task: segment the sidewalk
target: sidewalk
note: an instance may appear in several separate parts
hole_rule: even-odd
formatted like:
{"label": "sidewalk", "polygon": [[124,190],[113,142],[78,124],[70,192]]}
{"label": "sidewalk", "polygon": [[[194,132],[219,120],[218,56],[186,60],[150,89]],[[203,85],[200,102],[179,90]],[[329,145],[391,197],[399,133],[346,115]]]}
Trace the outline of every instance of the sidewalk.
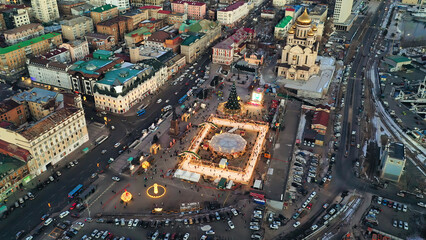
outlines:
{"label": "sidewalk", "polygon": [[87,124],[87,127],[89,136],[89,140],[74,151],[65,157],[50,169],[50,171],[48,170],[35,177],[22,188],[22,191],[16,192],[8,197],[5,201],[9,206],[11,205],[20,198],[24,196],[27,192],[31,192],[34,194],[40,191],[35,187],[40,183],[45,182],[48,178],[50,176],[55,172],[59,170],[60,171],[71,161],[78,160],[86,154],[82,150],[89,147],[89,151],[95,148],[96,146],[94,143],[96,139],[103,135],[109,135],[109,130],[105,126],[101,127],[98,126],[94,123]]}

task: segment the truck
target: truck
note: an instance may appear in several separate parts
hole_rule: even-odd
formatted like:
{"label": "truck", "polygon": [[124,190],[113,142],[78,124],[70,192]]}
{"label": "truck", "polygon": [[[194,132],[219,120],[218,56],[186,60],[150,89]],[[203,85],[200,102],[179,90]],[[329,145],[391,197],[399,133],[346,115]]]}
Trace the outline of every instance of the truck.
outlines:
{"label": "truck", "polygon": [[351,134],[351,146],[355,146],[356,145],[355,141],[356,143],[356,132],[354,129]]}

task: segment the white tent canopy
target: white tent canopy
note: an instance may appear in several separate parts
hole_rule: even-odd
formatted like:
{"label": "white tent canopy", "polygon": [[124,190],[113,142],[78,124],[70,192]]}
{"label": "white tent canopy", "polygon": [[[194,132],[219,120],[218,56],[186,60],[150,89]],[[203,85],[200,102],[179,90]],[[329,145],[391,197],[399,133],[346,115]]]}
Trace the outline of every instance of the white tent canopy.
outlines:
{"label": "white tent canopy", "polygon": [[187,171],[181,170],[182,169],[177,169],[174,174],[174,177],[177,178],[189,181],[195,182],[199,182],[201,176],[200,174]]}

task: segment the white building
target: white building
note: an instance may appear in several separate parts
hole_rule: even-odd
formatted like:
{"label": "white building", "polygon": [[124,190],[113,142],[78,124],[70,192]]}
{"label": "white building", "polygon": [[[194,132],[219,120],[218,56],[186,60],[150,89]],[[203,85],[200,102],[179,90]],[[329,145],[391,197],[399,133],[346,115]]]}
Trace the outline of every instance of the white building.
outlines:
{"label": "white building", "polygon": [[15,25],[15,27],[19,27],[23,25],[30,24],[30,18],[27,10],[25,9],[17,9],[17,15],[15,15],[13,16]]}
{"label": "white building", "polygon": [[126,112],[133,106],[138,103],[144,98],[155,91],[167,81],[167,66],[155,59],[147,59],[138,64],[124,67],[106,72],[104,78],[95,83],[94,94],[95,105],[97,109],[121,114]]}
{"label": "white building", "polygon": [[58,8],[56,0],[31,0],[31,5],[36,19],[40,20],[42,22],[46,22],[44,23],[50,22],[59,18],[60,17]]}
{"label": "white building", "polygon": [[37,88],[34,88],[28,91],[20,93],[12,97],[13,100],[26,105],[30,108],[31,114],[35,114],[39,109],[46,113],[38,120],[29,124],[25,124],[16,129],[4,128],[0,127],[0,140],[13,144],[30,152],[32,158],[27,164],[32,177],[40,174],[61,160],[89,140],[84,111],[82,107],[81,98],[79,95],[67,94],[61,94]]}
{"label": "white building", "polygon": [[333,17],[335,23],[344,23],[349,17],[351,15],[353,3],[353,0],[336,0],[335,3],[335,5]]}
{"label": "white building", "polygon": [[227,7],[217,11],[217,21],[221,23],[223,25],[230,26],[234,26],[241,20],[246,16],[248,15],[249,11],[248,3],[243,1],[239,1]]}
{"label": "white building", "polygon": [[27,60],[28,70],[30,77],[32,81],[64,89],[72,89],[71,78],[68,72],[71,66],[70,64],[66,64],[37,57],[32,58]]}
{"label": "white building", "polygon": [[111,4],[117,6],[119,11],[123,11],[129,9],[130,9],[130,5],[129,0],[106,0],[105,3],[107,4]]}

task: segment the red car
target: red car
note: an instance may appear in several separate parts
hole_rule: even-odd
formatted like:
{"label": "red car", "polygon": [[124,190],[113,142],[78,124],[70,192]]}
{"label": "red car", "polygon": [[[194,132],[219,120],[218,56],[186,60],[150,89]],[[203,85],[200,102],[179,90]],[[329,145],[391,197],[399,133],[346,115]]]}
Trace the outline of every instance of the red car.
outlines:
{"label": "red car", "polygon": [[310,203],[307,205],[307,209],[310,210],[312,206],[312,203]]}
{"label": "red car", "polygon": [[76,209],[75,208],[77,204],[78,203],[73,203],[71,207],[70,206],[70,210]]}

